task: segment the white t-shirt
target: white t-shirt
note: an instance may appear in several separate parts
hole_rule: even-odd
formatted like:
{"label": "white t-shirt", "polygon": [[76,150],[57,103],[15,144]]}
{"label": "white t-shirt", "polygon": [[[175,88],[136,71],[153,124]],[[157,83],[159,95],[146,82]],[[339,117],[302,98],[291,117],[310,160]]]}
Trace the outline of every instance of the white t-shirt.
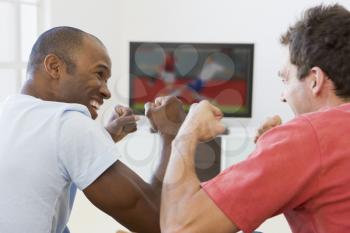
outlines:
{"label": "white t-shirt", "polygon": [[92,120],[88,110],[84,105],[45,101],[26,95],[15,95],[6,99],[0,106],[0,233],[61,233],[65,229],[70,213],[72,202],[75,196],[76,187],[82,190],[88,186],[118,159],[116,145],[106,130],[96,122]]}

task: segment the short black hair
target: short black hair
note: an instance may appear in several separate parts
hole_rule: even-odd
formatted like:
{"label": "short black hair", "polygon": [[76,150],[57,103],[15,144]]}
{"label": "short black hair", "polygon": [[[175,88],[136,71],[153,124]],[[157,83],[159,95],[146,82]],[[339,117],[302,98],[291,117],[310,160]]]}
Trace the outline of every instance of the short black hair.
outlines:
{"label": "short black hair", "polygon": [[290,27],[286,33],[281,36],[281,43],[289,46],[290,56],[291,63],[297,66],[298,72],[298,79],[302,79],[306,77],[312,67],[316,66],[322,69],[334,83],[337,96],[348,99],[350,96],[350,12],[342,6],[338,4],[333,5],[321,5],[308,9],[300,20]]}
{"label": "short black hair", "polygon": [[67,72],[72,74],[75,71],[76,65],[73,60],[73,55],[82,48],[83,41],[84,37],[90,36],[96,40],[103,45],[99,39],[92,35],[77,28],[65,26],[61,26],[59,27],[55,27],[41,34],[33,46],[29,59],[27,69],[27,73],[31,74],[38,69],[47,55],[51,53],[54,54],[64,61],[67,66]]}

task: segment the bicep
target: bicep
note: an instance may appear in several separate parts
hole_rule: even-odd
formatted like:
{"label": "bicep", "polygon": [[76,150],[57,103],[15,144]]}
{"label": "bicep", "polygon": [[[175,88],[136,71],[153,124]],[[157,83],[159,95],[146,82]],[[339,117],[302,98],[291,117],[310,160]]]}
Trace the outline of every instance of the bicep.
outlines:
{"label": "bicep", "polygon": [[[220,233],[234,233],[239,231],[238,227],[220,210],[203,189],[199,189],[189,200],[182,203],[185,207],[182,210],[184,214],[182,220],[181,227],[179,232],[194,232],[209,233],[213,232]],[[176,228],[178,226],[173,226]]]}
{"label": "bicep", "polygon": [[146,183],[136,174],[121,162],[117,161],[110,167],[97,179],[83,191],[87,198],[97,207],[131,230],[139,232],[159,232],[159,213],[158,208],[152,198],[152,191],[149,185]]}

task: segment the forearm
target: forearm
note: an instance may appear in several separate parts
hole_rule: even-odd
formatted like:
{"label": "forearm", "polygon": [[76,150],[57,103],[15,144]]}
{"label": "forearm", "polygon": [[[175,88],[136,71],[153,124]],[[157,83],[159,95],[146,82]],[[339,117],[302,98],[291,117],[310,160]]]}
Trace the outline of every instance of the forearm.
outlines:
{"label": "forearm", "polygon": [[173,138],[175,137],[171,136],[162,135],[160,136],[161,144],[161,153],[156,170],[155,171],[152,176],[151,181],[151,186],[153,191],[154,197],[154,201],[157,207],[160,208],[160,204],[161,194],[163,184],[164,176],[166,171],[170,156],[171,152]]}
{"label": "forearm", "polygon": [[154,232],[152,233],[160,232],[159,224],[160,212],[160,205],[162,188],[164,176],[166,171],[170,156],[172,146],[173,136],[169,136],[161,135],[161,154],[159,158],[157,167],[152,176],[150,184],[145,183],[132,193],[137,193],[140,195],[135,195],[131,204],[129,209],[130,215],[135,216],[131,218],[127,218],[127,221],[133,221],[125,226],[129,226],[129,229],[137,232]]}
{"label": "forearm", "polygon": [[[184,194],[189,193],[190,195],[193,191],[198,189],[196,188],[192,188],[194,185],[199,187],[200,182],[196,174],[195,167],[195,153],[197,146],[198,142],[192,135],[188,134],[189,135],[181,135],[173,140],[172,146],[171,157],[169,162],[168,167],[164,180],[164,187],[163,191],[171,191],[171,194],[177,194],[179,191],[179,196],[174,196],[177,198],[184,198]],[[173,192],[176,190],[177,192]]]}
{"label": "forearm", "polygon": [[197,142],[193,137],[189,136],[180,140],[174,139],[171,156],[166,174],[164,180],[162,195],[161,214],[160,219],[161,233],[190,233],[194,232],[209,233],[213,232],[222,233],[233,233],[239,230],[232,221],[226,217],[224,213],[220,210],[201,187],[200,182],[196,174],[195,169],[194,159]]}
{"label": "forearm", "polygon": [[[124,177],[129,180],[132,185],[133,189],[129,192],[128,197],[129,202],[128,207],[129,210],[136,209],[140,207],[139,204],[150,207],[149,210],[157,214],[158,216],[158,221],[159,223],[160,205],[162,188],[164,176],[168,164],[172,146],[171,143],[174,137],[166,137],[163,135],[161,135],[161,142],[160,151],[161,155],[156,155],[157,162],[157,166],[152,175],[150,182],[145,182],[142,178],[135,174],[133,175],[137,178]],[[135,182],[136,178],[139,182]],[[148,215],[151,213],[146,213],[144,214]],[[148,208],[139,208],[141,209],[146,209]],[[135,173],[130,171],[129,173]]]}
{"label": "forearm", "polygon": [[161,211],[161,229],[163,233],[186,233],[195,232],[208,233],[215,232],[220,233],[237,232],[237,229],[234,225],[215,204],[201,187],[195,169],[195,153],[198,141],[204,141],[211,140],[220,133],[224,132],[225,128],[221,123],[222,113],[218,108],[212,105],[207,101],[202,101],[198,104],[192,105],[190,111],[172,144],[172,150],[170,159],[163,183]]}
{"label": "forearm", "polygon": [[192,221],[188,217],[190,208],[193,204],[192,199],[200,189],[200,182],[196,174],[195,169],[194,159],[197,142],[190,134],[186,136],[178,137],[173,141],[172,146],[171,158],[170,159],[164,181],[162,194],[161,219],[161,226],[166,226],[166,231],[170,230],[171,231],[180,231],[181,233],[182,226],[186,225],[186,222]]}

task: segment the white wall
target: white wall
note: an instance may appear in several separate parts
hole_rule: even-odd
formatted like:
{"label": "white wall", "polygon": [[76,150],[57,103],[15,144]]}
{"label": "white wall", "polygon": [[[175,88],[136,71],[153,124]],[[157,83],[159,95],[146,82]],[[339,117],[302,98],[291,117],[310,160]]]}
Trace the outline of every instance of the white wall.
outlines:
{"label": "white wall", "polygon": [[[253,102],[253,117],[249,119],[225,119],[226,124],[232,128],[232,133],[247,127],[249,132],[235,142],[235,135],[231,134],[225,138],[224,148],[227,165],[243,158],[253,147],[252,143],[245,149],[238,151],[239,156],[233,157],[231,153],[238,153],[232,147],[250,137],[254,128],[258,126],[260,122],[268,116],[276,113],[280,114],[285,121],[292,118],[292,114],[288,107],[279,101],[281,85],[277,75],[277,71],[284,61],[281,47],[278,42],[280,34],[299,17],[302,11],[308,7],[322,2],[329,3],[334,1],[304,0],[285,1],[277,0],[267,0],[263,1],[249,0],[116,0],[51,0],[49,5],[50,19],[49,26],[65,25],[76,26],[97,36],[103,41],[109,50],[113,63],[111,88],[114,96],[112,100],[108,102],[105,109],[109,109],[115,102],[128,104],[128,41],[196,42],[255,43]],[[98,217],[91,213],[92,209],[82,198],[78,198],[70,224],[74,232],[113,232],[118,226],[114,224],[112,220]],[[121,146],[121,153],[125,156],[135,156],[139,153],[146,155],[145,151],[154,155],[154,147],[150,147],[149,136],[145,131],[129,137]],[[261,228],[265,232],[289,232],[285,221],[281,218],[275,218]],[[131,164],[141,175],[148,176],[151,165],[135,166]],[[140,150],[133,148],[130,153],[128,145],[132,144],[135,139]],[[350,9],[350,0],[341,0],[337,1]],[[88,227],[95,222],[99,230]]]}
{"label": "white wall", "polygon": [[[51,0],[50,9],[50,26],[65,25],[75,26],[98,36],[105,44],[109,50],[113,64],[113,70],[111,87],[115,98],[119,103],[128,104],[128,45],[129,41],[200,42],[255,43],[253,102],[253,118],[240,120],[246,125],[253,127],[257,126],[263,119],[272,114],[279,113],[285,121],[292,118],[292,113],[287,106],[279,101],[281,85],[277,75],[278,70],[283,61],[282,51],[278,41],[280,36],[290,24],[294,22],[305,8],[322,2],[327,3],[335,1],[305,0],[286,1],[272,0],[261,1],[247,0],[179,0],[175,1],[167,0],[91,0],[87,1],[81,0]],[[341,0],[337,2],[349,7],[349,0]],[[229,126],[234,125],[235,119],[227,119]]]}

